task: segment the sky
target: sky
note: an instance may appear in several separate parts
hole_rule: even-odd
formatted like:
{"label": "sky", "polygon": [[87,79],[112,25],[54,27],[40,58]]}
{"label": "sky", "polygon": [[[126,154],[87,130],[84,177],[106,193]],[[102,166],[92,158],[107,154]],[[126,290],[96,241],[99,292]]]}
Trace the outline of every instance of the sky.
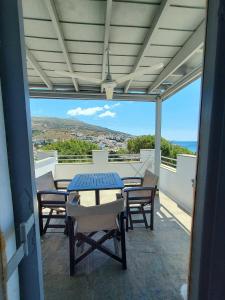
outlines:
{"label": "sky", "polygon": [[[130,101],[76,100],[31,99],[30,104],[32,116],[39,116],[54,117],[76,119],[92,124],[101,126],[135,135],[154,134],[155,122],[155,103],[150,103]],[[200,101],[200,79],[186,87],[162,103],[162,136],[168,140],[179,141],[197,141]]]}

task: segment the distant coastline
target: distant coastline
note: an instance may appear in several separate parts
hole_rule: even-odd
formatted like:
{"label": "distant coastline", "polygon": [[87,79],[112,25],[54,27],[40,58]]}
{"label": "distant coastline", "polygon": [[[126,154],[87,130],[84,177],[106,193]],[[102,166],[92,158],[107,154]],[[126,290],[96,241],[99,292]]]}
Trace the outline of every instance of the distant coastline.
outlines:
{"label": "distant coastline", "polygon": [[197,150],[197,141],[169,141],[173,144],[181,146],[186,148],[193,152],[196,152]]}

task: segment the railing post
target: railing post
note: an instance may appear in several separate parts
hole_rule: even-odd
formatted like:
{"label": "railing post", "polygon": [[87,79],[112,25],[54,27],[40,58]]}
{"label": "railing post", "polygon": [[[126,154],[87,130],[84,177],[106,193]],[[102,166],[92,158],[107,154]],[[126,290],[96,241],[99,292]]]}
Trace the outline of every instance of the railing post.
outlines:
{"label": "railing post", "polygon": [[92,150],[93,164],[95,164],[99,166],[105,166],[108,162],[108,151],[102,150]]}
{"label": "railing post", "polygon": [[155,174],[159,176],[160,170],[161,152],[161,115],[162,105],[162,101],[159,97],[156,101],[155,120],[155,153],[154,164],[154,168]]}

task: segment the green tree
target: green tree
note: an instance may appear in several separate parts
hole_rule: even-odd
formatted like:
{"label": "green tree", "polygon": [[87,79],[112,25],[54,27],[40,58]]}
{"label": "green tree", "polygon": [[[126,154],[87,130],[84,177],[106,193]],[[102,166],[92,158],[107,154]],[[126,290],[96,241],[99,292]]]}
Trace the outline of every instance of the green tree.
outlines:
{"label": "green tree", "polygon": [[61,155],[88,155],[92,153],[92,150],[97,150],[99,149],[98,145],[94,144],[94,143],[78,140],[74,139],[74,140],[61,141],[53,143],[50,144],[42,147],[41,149],[44,150],[57,150],[60,156]]}
{"label": "green tree", "polygon": [[[154,149],[155,147],[155,137],[151,135],[144,135],[146,136],[141,136],[134,138],[130,139],[127,144],[128,152],[131,153],[139,153],[141,148],[142,149]],[[161,138],[161,150],[162,156],[164,156],[172,158],[176,158],[178,153],[179,154],[194,154],[194,153],[186,148],[170,143],[170,142],[163,138]]]}

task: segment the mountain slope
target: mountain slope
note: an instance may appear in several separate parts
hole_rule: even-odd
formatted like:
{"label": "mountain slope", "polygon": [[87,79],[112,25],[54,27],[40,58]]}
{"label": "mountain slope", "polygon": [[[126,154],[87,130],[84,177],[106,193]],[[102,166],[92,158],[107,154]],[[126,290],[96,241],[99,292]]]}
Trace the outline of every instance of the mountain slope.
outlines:
{"label": "mountain slope", "polygon": [[56,139],[60,140],[73,138],[77,136],[97,136],[101,135],[106,136],[112,135],[117,136],[122,136],[125,138],[131,137],[131,135],[122,132],[116,131],[106,128],[86,123],[76,119],[66,119],[46,117],[32,117],[32,127],[33,137],[36,139]]}

